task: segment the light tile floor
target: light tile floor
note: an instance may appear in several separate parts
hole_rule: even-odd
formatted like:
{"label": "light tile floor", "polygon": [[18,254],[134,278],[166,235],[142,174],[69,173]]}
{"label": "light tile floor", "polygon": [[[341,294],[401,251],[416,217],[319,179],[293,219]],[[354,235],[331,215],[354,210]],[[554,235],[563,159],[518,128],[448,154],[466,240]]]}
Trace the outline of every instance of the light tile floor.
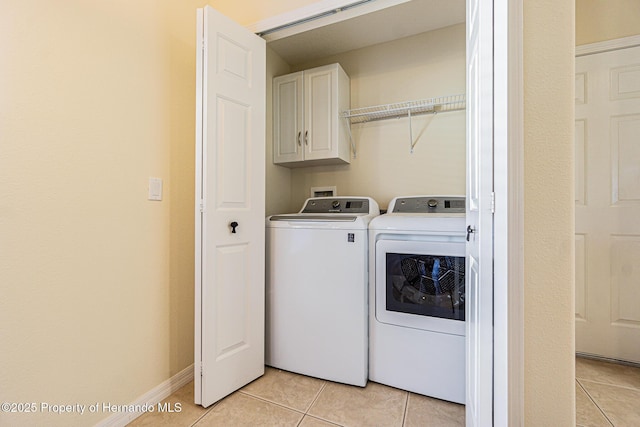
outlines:
{"label": "light tile floor", "polygon": [[182,411],[178,413],[148,413],[133,421],[129,426],[194,426],[198,427],[219,426],[282,426],[303,427],[352,426],[443,427],[465,426],[465,406],[419,395],[371,382],[364,388],[349,386],[300,375],[267,367],[265,375],[236,392],[206,409],[194,404],[193,383],[189,383],[165,400],[173,407],[177,403],[181,403]]}
{"label": "light tile floor", "polygon": [[640,426],[640,368],[577,357],[576,362],[576,421],[578,426],[585,427],[631,427]]}
{"label": "light tile floor", "polygon": [[[189,383],[164,401],[171,404],[180,403],[182,411],[178,413],[148,413],[133,421],[129,426],[252,426],[288,426],[311,427],[342,426],[382,426],[431,427],[465,426],[464,406],[411,393],[371,382],[364,389],[321,380],[267,367],[264,376],[208,408],[203,408],[194,404],[193,383]],[[576,357],[576,419],[578,427],[640,427],[640,368]]]}

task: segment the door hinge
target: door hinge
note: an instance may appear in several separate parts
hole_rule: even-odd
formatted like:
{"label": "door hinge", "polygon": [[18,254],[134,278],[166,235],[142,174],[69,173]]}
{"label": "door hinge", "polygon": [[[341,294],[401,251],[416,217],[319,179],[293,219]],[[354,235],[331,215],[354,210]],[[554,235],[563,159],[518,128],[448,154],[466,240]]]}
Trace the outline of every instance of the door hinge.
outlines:
{"label": "door hinge", "polygon": [[200,368],[200,375],[202,378],[203,374],[203,367],[201,363]]}
{"label": "door hinge", "polygon": [[491,195],[491,213],[495,213],[495,192],[492,192]]}
{"label": "door hinge", "polygon": [[201,199],[198,204],[199,209],[201,213],[204,213],[205,211],[205,203],[204,199]]}

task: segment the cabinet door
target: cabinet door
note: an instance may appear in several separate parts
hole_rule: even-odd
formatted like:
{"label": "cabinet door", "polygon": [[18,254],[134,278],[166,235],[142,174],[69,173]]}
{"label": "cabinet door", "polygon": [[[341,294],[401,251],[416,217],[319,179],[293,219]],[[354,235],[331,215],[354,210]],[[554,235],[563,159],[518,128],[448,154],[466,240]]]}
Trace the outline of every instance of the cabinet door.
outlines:
{"label": "cabinet door", "polygon": [[274,163],[283,163],[303,160],[304,152],[302,145],[304,136],[303,119],[303,72],[299,72],[274,78],[273,83],[273,129],[274,151]]}
{"label": "cabinet door", "polygon": [[312,160],[334,158],[338,156],[338,145],[337,134],[339,114],[338,107],[338,69],[336,64],[315,68],[304,72],[304,100],[305,104],[304,133],[303,137],[305,154],[304,160]]}

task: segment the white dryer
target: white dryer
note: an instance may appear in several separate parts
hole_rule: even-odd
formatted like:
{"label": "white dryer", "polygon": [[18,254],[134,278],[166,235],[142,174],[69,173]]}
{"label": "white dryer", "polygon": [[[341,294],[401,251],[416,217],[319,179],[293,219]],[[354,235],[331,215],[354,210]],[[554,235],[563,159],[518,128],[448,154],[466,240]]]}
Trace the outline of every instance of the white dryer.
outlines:
{"label": "white dryer", "polygon": [[370,273],[369,378],[373,381],[421,394],[459,403],[465,403],[465,198],[457,196],[413,196],[395,198],[390,203],[387,214],[374,218],[369,227],[370,253]]}
{"label": "white dryer", "polygon": [[368,369],[368,224],[379,212],[378,204],[372,198],[362,197],[309,198],[299,213],[269,216],[266,221],[267,262],[266,291],[266,364],[281,369],[338,382],[360,386],[366,386]]}

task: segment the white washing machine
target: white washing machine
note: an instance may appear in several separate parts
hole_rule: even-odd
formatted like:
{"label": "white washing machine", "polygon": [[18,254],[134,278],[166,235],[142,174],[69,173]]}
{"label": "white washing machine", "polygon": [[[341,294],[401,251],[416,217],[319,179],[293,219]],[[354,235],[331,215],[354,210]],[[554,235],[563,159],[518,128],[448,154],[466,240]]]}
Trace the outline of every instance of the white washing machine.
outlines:
{"label": "white washing machine", "polygon": [[369,227],[370,253],[370,275],[369,380],[421,394],[459,403],[465,403],[465,198],[442,196],[395,197],[390,203],[387,214],[374,218]]}
{"label": "white washing machine", "polygon": [[281,369],[328,380],[359,386],[366,386],[368,374],[368,224],[379,212],[378,204],[369,197],[324,197],[308,199],[299,213],[269,216],[266,221],[267,262],[266,287],[266,364]]}

